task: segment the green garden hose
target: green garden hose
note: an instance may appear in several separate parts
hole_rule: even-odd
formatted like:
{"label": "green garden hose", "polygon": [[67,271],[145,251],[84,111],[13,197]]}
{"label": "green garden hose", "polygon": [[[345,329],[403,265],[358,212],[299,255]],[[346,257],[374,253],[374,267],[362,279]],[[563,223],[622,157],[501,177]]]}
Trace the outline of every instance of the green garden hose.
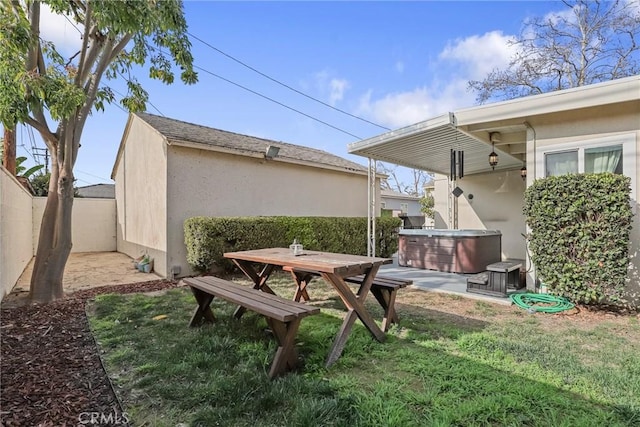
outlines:
{"label": "green garden hose", "polygon": [[[554,313],[572,309],[575,305],[563,297],[546,294],[528,293],[515,293],[510,295],[511,301],[519,307],[524,309],[531,313],[539,312]],[[544,304],[545,305],[536,305],[539,303]]]}

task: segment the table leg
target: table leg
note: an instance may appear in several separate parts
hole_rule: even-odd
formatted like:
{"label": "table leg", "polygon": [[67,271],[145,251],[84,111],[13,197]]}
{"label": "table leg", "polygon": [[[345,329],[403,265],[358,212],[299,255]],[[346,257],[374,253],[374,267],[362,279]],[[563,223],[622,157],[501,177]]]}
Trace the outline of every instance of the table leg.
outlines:
{"label": "table leg", "polygon": [[242,260],[236,260],[232,260],[245,275],[254,282],[254,289],[258,289],[272,294],[276,294],[273,291],[266,283],[271,274],[275,267],[275,265],[268,264],[264,266],[262,271],[258,273],[254,270],[250,262]]}
{"label": "table leg", "polygon": [[300,301],[309,302],[310,298],[306,289],[308,285],[313,278],[313,275],[309,273],[291,271],[291,274],[296,284],[296,291],[294,297],[294,301]]}
{"label": "table leg", "polygon": [[[266,264],[260,273],[256,272],[250,262],[233,259],[233,261],[244,274],[254,282],[253,288],[261,290],[261,291],[270,293],[275,295],[275,293],[266,283],[276,265]],[[238,306],[234,312],[234,318],[240,319],[246,310],[243,306]]]}
{"label": "table leg", "polygon": [[386,333],[392,323],[398,323],[398,317],[396,312],[394,308],[396,296],[396,290],[389,290],[378,288],[372,288],[371,292],[380,304],[384,311],[383,319],[382,323],[381,328]]}
{"label": "table leg", "polygon": [[366,274],[362,284],[356,295],[350,289],[339,275],[327,273],[322,273],[322,277],[330,283],[335,288],[348,310],[340,330],[333,344],[326,363],[327,367],[333,364],[339,357],[343,350],[357,315],[373,336],[380,342],[385,341],[385,333],[380,329],[364,306],[365,300],[370,290],[374,278],[379,267],[375,266],[370,269]]}

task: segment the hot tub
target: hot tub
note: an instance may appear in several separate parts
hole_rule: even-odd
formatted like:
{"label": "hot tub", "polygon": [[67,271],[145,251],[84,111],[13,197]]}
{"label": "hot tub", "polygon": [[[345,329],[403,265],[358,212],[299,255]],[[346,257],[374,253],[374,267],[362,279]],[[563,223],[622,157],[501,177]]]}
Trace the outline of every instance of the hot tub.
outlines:
{"label": "hot tub", "polygon": [[398,265],[402,266],[458,273],[477,273],[486,270],[487,265],[501,261],[501,232],[497,230],[486,230],[458,229],[454,230],[444,229],[409,229],[399,231]]}

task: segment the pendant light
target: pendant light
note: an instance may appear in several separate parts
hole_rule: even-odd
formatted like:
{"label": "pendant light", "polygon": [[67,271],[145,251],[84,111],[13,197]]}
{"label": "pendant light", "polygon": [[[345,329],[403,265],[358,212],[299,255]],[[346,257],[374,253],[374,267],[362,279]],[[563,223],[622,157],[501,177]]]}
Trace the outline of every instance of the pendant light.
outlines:
{"label": "pendant light", "polygon": [[492,168],[492,170],[495,170],[495,167],[498,163],[498,155],[495,151],[494,145],[492,143],[492,151],[489,155],[489,164]]}
{"label": "pendant light", "polygon": [[498,155],[495,151],[495,145],[496,139],[499,143],[500,139],[500,133],[498,132],[493,132],[489,135],[492,146],[492,151],[489,155],[489,164],[492,168],[492,170],[495,170],[495,167],[498,163]]}

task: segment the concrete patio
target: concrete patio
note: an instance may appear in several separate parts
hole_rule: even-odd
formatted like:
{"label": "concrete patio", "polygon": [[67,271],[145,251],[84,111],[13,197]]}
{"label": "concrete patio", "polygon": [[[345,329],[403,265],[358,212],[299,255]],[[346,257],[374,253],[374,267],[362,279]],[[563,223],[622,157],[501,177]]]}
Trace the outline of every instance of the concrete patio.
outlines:
{"label": "concrete patio", "polygon": [[412,280],[414,288],[427,291],[459,295],[468,298],[506,305],[512,305],[511,300],[507,297],[499,297],[467,292],[467,286],[466,279],[470,275],[443,272],[407,267],[402,267],[397,264],[397,255],[395,255],[393,264],[388,264],[381,267],[379,274],[392,277]]}

